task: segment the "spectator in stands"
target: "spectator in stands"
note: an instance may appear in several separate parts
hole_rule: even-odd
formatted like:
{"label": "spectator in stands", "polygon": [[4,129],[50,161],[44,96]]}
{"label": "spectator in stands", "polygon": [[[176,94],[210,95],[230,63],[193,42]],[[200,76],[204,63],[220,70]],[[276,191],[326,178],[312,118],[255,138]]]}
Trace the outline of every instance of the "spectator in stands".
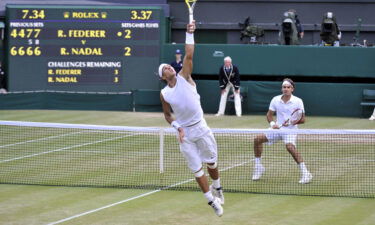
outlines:
{"label": "spectator in stands", "polygon": [[[297,151],[296,146],[297,134],[288,134],[284,132],[290,129],[298,129],[297,124],[305,123],[305,113],[302,99],[297,97],[292,94],[296,85],[294,83],[291,79],[287,78],[283,80],[282,87],[282,95],[275,96],[271,101],[267,115],[267,119],[272,129],[279,129],[285,131],[282,133],[270,133],[258,135],[254,140],[254,146],[255,164],[253,172],[252,180],[256,181],[260,179],[265,170],[265,169],[261,163],[261,156],[263,149],[263,143],[273,144],[273,143],[281,139],[285,144],[286,148],[300,168],[301,173],[301,177],[299,181],[300,184],[305,184],[310,182],[312,178],[311,173],[307,169],[300,153]],[[297,109],[301,109],[302,117],[297,121],[290,121],[289,115]],[[276,111],[276,123],[273,119],[273,116]]]}
{"label": "spectator in stands", "polygon": [[332,12],[328,12],[324,14],[323,20],[321,26],[321,32],[320,34],[323,46],[340,46],[339,41],[341,38],[341,32],[338,26],[337,21],[335,17]]}
{"label": "spectator in stands", "polygon": [[183,63],[182,56],[182,51],[179,49],[177,49],[175,53],[175,61],[171,62],[170,66],[171,65],[175,70],[177,75],[179,73],[182,68]]}
{"label": "spectator in stands", "polygon": [[[167,85],[161,90],[160,96],[165,120],[176,130],[180,148],[180,151],[186,160],[191,172],[194,173],[195,179],[208,202],[218,216],[222,216],[223,212],[224,197],[222,187],[221,188],[217,159],[218,161],[217,144],[212,132],[206,123],[204,118],[199,95],[197,92],[196,84],[191,76],[193,68],[193,58],[195,46],[194,36],[195,26],[195,20],[187,26],[186,38],[185,45],[185,55],[182,69],[178,75],[171,65],[162,63],[159,67],[158,72],[161,79],[166,81]],[[212,184],[210,187],[203,167],[203,163],[207,165],[207,170],[212,180]]]}
{"label": "spectator in stands", "polygon": [[2,70],[2,65],[0,61],[0,94],[4,94],[8,92],[6,91],[5,87],[5,73],[3,69]]}
{"label": "spectator in stands", "polygon": [[240,87],[240,76],[238,68],[234,65],[233,66],[232,61],[231,57],[228,56],[224,58],[224,65],[220,67],[219,74],[219,83],[221,91],[221,95],[218,113],[215,115],[218,116],[224,115],[226,106],[227,98],[229,91],[232,89],[234,97],[235,108],[236,114],[239,118],[242,114],[241,102]]}
{"label": "spectator in stands", "polygon": [[373,113],[370,117],[369,120],[373,121],[374,119],[375,121],[375,107]]}

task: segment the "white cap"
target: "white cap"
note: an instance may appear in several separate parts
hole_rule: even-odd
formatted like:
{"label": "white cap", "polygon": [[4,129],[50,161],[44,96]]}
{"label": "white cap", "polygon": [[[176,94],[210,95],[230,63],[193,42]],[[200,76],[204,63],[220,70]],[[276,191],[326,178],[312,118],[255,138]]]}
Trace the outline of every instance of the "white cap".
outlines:
{"label": "white cap", "polygon": [[162,63],[162,65],[161,63],[158,70],[158,74],[160,78],[161,78],[163,74],[162,74],[164,66],[168,65],[166,63]]}

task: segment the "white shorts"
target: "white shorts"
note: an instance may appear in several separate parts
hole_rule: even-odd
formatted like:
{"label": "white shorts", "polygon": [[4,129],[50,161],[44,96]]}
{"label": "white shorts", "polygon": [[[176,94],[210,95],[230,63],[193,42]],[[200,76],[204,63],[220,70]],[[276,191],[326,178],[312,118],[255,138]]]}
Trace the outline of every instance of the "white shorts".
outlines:
{"label": "white shorts", "polygon": [[186,160],[191,171],[194,173],[198,171],[202,168],[202,163],[215,163],[217,160],[217,144],[212,132],[207,125],[204,119],[196,124],[190,127],[183,127],[185,134],[184,138],[183,143],[179,143],[180,145],[180,150]]}
{"label": "white shorts", "polygon": [[297,134],[293,134],[279,133],[268,133],[267,132],[266,137],[268,141],[267,143],[270,145],[280,140],[284,140],[282,141],[286,144],[290,143],[296,146],[296,144]]}

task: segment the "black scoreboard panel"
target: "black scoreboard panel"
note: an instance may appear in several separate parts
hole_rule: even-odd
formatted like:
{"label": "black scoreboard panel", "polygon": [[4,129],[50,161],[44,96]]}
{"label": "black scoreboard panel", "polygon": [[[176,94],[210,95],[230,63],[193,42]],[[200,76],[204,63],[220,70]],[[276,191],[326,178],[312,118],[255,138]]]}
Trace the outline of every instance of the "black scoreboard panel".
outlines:
{"label": "black scoreboard panel", "polygon": [[128,91],[132,89],[157,88],[158,82],[154,74],[157,69],[160,59],[161,36],[164,24],[162,9],[157,7],[99,6],[81,6],[7,5],[6,9],[7,43],[8,85],[9,91],[26,91],[45,90],[103,92],[115,92]]}

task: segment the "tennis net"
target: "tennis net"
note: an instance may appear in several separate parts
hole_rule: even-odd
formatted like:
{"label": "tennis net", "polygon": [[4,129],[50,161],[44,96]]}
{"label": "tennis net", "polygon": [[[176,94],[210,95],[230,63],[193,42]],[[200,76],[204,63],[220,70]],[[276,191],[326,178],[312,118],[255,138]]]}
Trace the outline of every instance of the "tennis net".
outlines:
{"label": "tennis net", "polygon": [[[169,128],[155,128],[87,125],[9,121],[0,121],[0,184],[21,184],[125,188],[198,190],[198,187],[180,152],[175,131]],[[314,177],[310,184],[299,184],[300,172],[297,165],[287,151],[283,142],[278,142],[272,145],[264,144],[262,162],[267,170],[259,181],[251,181],[254,164],[253,141],[258,134],[275,133],[275,130],[261,129],[212,129],[218,144],[219,158],[219,168],[221,172],[221,182],[226,192],[239,192],[323,196],[367,197],[375,198],[375,130],[296,130],[297,138],[297,148]]]}

